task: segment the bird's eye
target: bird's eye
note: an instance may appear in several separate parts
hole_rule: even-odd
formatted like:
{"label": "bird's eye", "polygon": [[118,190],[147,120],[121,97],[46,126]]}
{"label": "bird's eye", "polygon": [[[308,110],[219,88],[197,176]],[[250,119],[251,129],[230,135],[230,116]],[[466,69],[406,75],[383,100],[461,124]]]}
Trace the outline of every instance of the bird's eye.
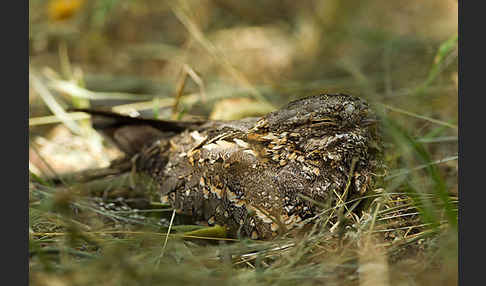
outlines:
{"label": "bird's eye", "polygon": [[313,118],[311,119],[312,123],[328,122],[334,122],[334,119],[329,117],[323,117],[319,118]]}
{"label": "bird's eye", "polygon": [[325,117],[321,117],[323,118],[313,118],[311,121],[311,125],[312,127],[323,126],[333,126],[337,125],[337,124],[333,118]]}

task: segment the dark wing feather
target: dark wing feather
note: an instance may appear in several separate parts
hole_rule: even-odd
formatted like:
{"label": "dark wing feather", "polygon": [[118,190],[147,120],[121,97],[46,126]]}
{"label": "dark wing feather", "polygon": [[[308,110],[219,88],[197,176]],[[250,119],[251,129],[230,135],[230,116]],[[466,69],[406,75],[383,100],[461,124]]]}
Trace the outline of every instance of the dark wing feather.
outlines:
{"label": "dark wing feather", "polygon": [[142,150],[143,147],[158,139],[171,137],[187,129],[194,129],[206,122],[204,121],[183,121],[161,120],[127,116],[109,111],[103,110],[83,109],[77,108],[69,111],[78,111],[87,113],[91,115],[93,126],[97,131],[101,131],[107,138],[128,155],[132,155]]}

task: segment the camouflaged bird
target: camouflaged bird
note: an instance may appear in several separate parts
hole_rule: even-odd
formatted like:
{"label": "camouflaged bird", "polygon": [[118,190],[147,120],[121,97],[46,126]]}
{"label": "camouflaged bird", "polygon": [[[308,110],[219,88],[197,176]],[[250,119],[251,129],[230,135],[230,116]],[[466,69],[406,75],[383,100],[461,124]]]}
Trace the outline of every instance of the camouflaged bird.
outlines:
{"label": "camouflaged bird", "polygon": [[90,112],[107,117],[113,117],[113,121],[103,127],[111,136],[121,149],[131,157],[137,171],[149,174],[156,182],[163,202],[168,202],[180,213],[191,215],[196,221],[225,226],[229,235],[235,237],[240,235],[254,239],[269,239],[301,225],[303,221],[318,214],[319,204],[336,205],[349,182],[347,194],[355,197],[364,194],[370,186],[374,172],[380,164],[379,139],[376,126],[376,117],[365,101],[357,97],[341,94],[323,94],[294,101],[282,108],[262,117],[231,121],[183,122],[137,119],[118,115]]}

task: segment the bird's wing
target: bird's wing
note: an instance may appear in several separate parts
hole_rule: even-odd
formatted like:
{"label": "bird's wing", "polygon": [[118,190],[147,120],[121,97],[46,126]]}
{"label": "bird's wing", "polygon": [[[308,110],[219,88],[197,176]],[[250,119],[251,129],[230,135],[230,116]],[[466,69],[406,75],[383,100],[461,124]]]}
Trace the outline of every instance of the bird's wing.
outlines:
{"label": "bird's wing", "polygon": [[187,129],[196,128],[206,122],[204,121],[177,121],[152,119],[123,115],[109,111],[89,109],[73,109],[73,111],[79,111],[91,114],[93,126],[97,131],[101,131],[108,139],[128,155],[132,155],[140,151],[145,146],[160,138],[173,136]]}

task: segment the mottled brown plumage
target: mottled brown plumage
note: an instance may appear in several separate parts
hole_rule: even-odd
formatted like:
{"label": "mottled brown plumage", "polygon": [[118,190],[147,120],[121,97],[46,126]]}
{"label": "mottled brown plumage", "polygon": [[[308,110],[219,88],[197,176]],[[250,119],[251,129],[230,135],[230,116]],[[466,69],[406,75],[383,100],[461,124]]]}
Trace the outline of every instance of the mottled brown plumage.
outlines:
{"label": "mottled brown plumage", "polygon": [[261,117],[227,122],[213,121],[173,125],[146,124],[142,121],[135,124],[121,124],[112,129],[112,137],[125,152],[132,156],[137,170],[149,174],[157,183],[163,201],[168,202],[179,212],[193,216],[194,220],[226,226],[230,236],[242,235],[256,239],[268,239],[302,224],[304,220],[317,214],[320,206],[311,200],[328,205],[335,205],[345,189],[347,182],[351,183],[347,193],[353,198],[366,192],[370,185],[373,173],[380,164],[379,140],[376,128],[376,118],[365,101],[357,97],[342,94],[334,95],[323,94],[294,101],[281,109]]}

